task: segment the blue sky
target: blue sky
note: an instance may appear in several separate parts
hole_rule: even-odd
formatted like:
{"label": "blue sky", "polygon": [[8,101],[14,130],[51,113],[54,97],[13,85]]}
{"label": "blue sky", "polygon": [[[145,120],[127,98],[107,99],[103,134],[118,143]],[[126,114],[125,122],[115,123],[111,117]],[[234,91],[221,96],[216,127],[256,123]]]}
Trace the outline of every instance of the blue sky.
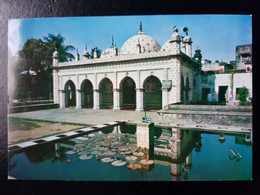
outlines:
{"label": "blue sky", "polygon": [[[16,44],[16,50],[22,48],[27,39],[34,38],[42,38],[50,33],[56,35],[59,33],[65,38],[65,45],[72,45],[78,49],[81,59],[86,43],[89,51],[96,46],[102,50],[111,46],[111,38],[113,35],[117,46],[120,49],[125,41],[132,36],[138,33],[140,21],[142,21],[143,27],[143,32],[154,38],[161,46],[170,38],[173,31],[173,26],[176,25],[179,30],[179,35],[184,35],[182,30],[184,26],[189,28],[189,35],[192,39],[193,43],[192,48],[192,56],[197,46],[202,50],[203,59],[208,59],[213,61],[218,60],[222,60],[228,62],[235,59],[235,46],[252,43],[252,19],[250,15],[154,15],[152,16],[120,16],[98,17],[75,17],[53,18],[19,19],[9,21],[9,39],[18,40],[12,42]],[[12,34],[11,32],[18,32]]]}

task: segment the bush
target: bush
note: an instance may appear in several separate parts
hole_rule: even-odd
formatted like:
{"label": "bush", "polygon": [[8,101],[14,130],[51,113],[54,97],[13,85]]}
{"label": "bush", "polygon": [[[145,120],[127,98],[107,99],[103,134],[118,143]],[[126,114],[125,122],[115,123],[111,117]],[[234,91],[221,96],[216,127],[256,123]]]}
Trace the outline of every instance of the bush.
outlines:
{"label": "bush", "polygon": [[240,101],[240,105],[246,105],[247,101],[247,98],[249,94],[249,90],[245,87],[243,87],[239,89],[238,92],[238,100]]}

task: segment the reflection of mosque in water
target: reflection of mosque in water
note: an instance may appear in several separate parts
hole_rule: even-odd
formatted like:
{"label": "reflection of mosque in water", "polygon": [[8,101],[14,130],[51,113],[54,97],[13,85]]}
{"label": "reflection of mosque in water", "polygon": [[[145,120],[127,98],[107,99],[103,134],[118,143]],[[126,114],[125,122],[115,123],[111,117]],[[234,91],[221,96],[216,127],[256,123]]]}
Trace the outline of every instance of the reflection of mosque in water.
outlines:
{"label": "reflection of mosque in water", "polygon": [[163,129],[160,137],[156,140],[154,144],[154,158],[155,164],[158,164],[171,167],[170,173],[172,180],[180,180],[180,178],[183,174],[183,179],[188,179],[188,173],[192,166],[192,151],[194,147],[196,152],[199,152],[202,145],[201,142],[201,138],[200,133],[196,131],[192,131],[184,130],[177,128],[171,128],[169,129]]}
{"label": "reflection of mosque in water", "polygon": [[[126,160],[126,156],[132,156],[133,152],[127,153],[136,147],[134,151],[138,150],[143,152],[143,155],[139,156],[137,161],[135,163],[143,165],[140,171],[143,176],[152,171],[156,165],[169,167],[169,175],[173,181],[188,180],[189,171],[192,169],[192,151],[200,152],[202,147],[201,140],[202,139],[200,131],[186,130],[178,128],[169,128],[155,127],[151,124],[147,124],[149,131],[149,135],[144,127],[141,128],[142,133],[140,133],[140,128],[136,125],[126,125],[114,126],[82,136],[70,139],[57,143],[53,142],[48,144],[41,144],[37,146],[28,148],[24,151],[27,158],[30,162],[37,163],[43,162],[50,159],[52,163],[58,161],[66,163],[67,159],[66,151],[74,151],[75,148],[81,149],[92,154],[98,161],[98,158],[103,158],[107,155],[114,159]],[[235,135],[235,144],[251,145],[250,135],[244,134],[239,134]],[[219,141],[221,144],[225,142],[224,134],[220,134]],[[17,166],[15,161],[14,163],[9,165],[9,171]],[[140,140],[141,144],[149,142],[149,146],[145,147],[140,147]],[[15,154],[9,154],[9,163],[13,156]],[[154,163],[147,163],[151,161]]]}

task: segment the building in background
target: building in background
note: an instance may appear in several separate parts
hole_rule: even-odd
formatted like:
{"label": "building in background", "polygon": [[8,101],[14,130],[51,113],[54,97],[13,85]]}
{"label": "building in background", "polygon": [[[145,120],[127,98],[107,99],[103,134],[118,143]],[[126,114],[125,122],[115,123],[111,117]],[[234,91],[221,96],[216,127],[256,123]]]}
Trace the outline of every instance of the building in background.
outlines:
{"label": "building in background", "polygon": [[202,102],[216,102],[232,104],[238,104],[238,92],[240,88],[245,87],[249,90],[249,97],[253,96],[252,91],[253,93],[252,84],[252,45],[242,45],[236,47],[236,61],[230,61],[230,63],[218,62],[211,63],[211,61],[207,60],[202,60],[202,74],[201,72],[202,78],[201,82],[202,92]]}

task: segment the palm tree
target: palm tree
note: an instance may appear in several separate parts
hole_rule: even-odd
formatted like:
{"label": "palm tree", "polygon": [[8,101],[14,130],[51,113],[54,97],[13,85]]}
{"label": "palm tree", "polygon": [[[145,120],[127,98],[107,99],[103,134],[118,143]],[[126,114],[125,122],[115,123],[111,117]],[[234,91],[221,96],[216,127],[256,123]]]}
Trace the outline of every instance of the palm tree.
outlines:
{"label": "palm tree", "polygon": [[58,52],[58,61],[61,62],[65,62],[75,58],[73,54],[69,53],[70,50],[74,50],[75,48],[71,45],[65,45],[63,44],[65,39],[60,33],[56,36],[52,34],[48,34],[48,37],[45,37],[43,38],[45,45],[46,46],[48,55],[46,57],[46,62],[44,66],[45,66],[49,76],[49,93],[50,99],[52,96],[52,73],[52,55],[56,48]]}
{"label": "palm tree", "polygon": [[56,36],[52,34],[48,34],[48,37],[44,37],[43,40],[44,40],[47,47],[52,57],[52,53],[57,49],[58,53],[58,59],[60,62],[64,62],[75,58],[73,54],[69,53],[70,50],[74,50],[75,48],[71,45],[65,45],[63,44],[65,39],[60,33]]}

